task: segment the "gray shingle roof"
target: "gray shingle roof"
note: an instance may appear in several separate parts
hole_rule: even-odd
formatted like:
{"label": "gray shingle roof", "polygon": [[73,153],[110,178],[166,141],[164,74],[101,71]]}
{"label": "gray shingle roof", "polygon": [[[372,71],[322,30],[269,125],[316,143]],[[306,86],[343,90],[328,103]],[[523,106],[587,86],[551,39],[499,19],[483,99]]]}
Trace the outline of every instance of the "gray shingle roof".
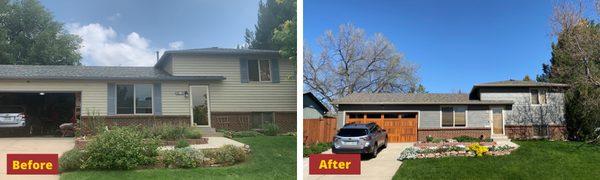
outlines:
{"label": "gray shingle roof", "polygon": [[339,99],[333,102],[333,104],[512,104],[512,101],[490,101],[470,100],[468,94],[439,94],[435,93],[419,94],[411,94],[389,93],[355,93]]}
{"label": "gray shingle roof", "polygon": [[279,57],[279,52],[274,50],[270,50],[248,49],[243,49],[223,48],[213,47],[211,48],[188,49],[186,50],[175,50],[165,51],[156,64],[155,67],[161,66],[167,58],[173,54],[183,54],[204,55],[217,55],[240,56],[254,56],[275,57]]}
{"label": "gray shingle roof", "polygon": [[58,66],[24,65],[0,65],[0,79],[37,80],[204,80],[213,81],[226,79],[222,76],[173,76],[159,69],[152,67],[127,67],[105,66]]}
{"label": "gray shingle roof", "polygon": [[567,87],[570,85],[566,84],[553,83],[541,82],[531,81],[511,80],[504,80],[506,81],[502,81],[492,82],[482,83],[474,85],[476,87]]}

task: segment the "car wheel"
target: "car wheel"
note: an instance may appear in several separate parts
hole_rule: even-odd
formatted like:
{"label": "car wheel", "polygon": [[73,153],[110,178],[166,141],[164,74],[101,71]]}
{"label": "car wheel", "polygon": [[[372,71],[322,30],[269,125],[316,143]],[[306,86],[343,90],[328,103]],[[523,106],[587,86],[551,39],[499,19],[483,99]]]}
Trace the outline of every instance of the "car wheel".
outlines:
{"label": "car wheel", "polygon": [[372,153],[371,154],[372,158],[376,158],[378,154],[378,149],[379,149],[377,145],[377,144],[372,148],[374,148]]}

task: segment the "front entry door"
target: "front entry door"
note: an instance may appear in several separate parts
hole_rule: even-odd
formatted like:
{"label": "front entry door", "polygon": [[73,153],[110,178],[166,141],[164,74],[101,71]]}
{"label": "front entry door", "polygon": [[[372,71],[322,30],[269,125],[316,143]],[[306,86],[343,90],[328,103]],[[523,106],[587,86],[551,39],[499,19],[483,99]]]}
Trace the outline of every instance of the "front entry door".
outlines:
{"label": "front entry door", "polygon": [[503,120],[503,109],[501,108],[492,108],[493,129],[493,134],[503,134],[503,128],[504,127]]}
{"label": "front entry door", "polygon": [[198,126],[202,126],[209,127],[210,125],[210,116],[209,97],[208,86],[190,86],[190,90],[191,112],[192,123]]}

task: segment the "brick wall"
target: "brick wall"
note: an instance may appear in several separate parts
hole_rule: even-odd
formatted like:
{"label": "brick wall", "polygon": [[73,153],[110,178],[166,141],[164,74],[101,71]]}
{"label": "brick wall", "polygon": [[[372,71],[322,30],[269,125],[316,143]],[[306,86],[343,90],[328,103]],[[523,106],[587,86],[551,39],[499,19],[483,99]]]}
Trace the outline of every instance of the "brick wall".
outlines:
{"label": "brick wall", "polygon": [[[211,112],[211,127],[218,129],[223,129],[235,131],[242,131],[251,130],[252,125],[250,120],[251,116],[251,112]],[[296,132],[296,112],[274,112],[274,123],[280,128],[280,132]]]}
{"label": "brick wall", "polygon": [[101,121],[109,125],[124,126],[134,125],[155,126],[162,126],[166,125],[175,126],[191,126],[191,116],[175,116],[161,115],[157,116],[127,115],[118,115],[116,116],[82,116],[81,120],[80,122],[84,124],[92,120]]}
{"label": "brick wall", "polygon": [[483,134],[484,138],[489,138],[491,133],[489,128],[433,128],[431,129],[418,129],[418,141],[426,141],[426,137],[430,135],[435,138],[446,138],[444,139],[452,138],[465,135],[478,138]]}
{"label": "brick wall", "polygon": [[[543,137],[539,137],[537,133],[536,134],[535,129],[533,126],[527,125],[507,125],[505,126],[506,134],[510,139],[526,139],[541,138],[545,138]],[[562,125],[551,125],[549,126],[548,127],[548,134],[547,138],[555,140],[562,140],[566,139],[567,132],[566,130],[566,126]]]}

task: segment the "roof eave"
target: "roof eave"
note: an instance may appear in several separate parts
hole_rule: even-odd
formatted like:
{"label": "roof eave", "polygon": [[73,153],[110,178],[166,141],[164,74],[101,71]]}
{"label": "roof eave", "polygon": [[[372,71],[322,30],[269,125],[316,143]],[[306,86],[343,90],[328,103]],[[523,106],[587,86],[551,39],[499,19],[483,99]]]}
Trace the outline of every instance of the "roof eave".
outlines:
{"label": "roof eave", "polygon": [[142,77],[138,78],[134,77],[8,77],[0,78],[0,80],[136,80],[140,81],[144,80],[151,81],[221,81],[227,79],[222,76],[185,76],[187,77],[167,78],[152,78]]}
{"label": "roof eave", "polygon": [[499,105],[506,104],[514,104],[514,102],[510,101],[505,101],[503,102],[334,102],[331,104],[342,105],[346,104],[351,105],[496,105],[501,104]]}

